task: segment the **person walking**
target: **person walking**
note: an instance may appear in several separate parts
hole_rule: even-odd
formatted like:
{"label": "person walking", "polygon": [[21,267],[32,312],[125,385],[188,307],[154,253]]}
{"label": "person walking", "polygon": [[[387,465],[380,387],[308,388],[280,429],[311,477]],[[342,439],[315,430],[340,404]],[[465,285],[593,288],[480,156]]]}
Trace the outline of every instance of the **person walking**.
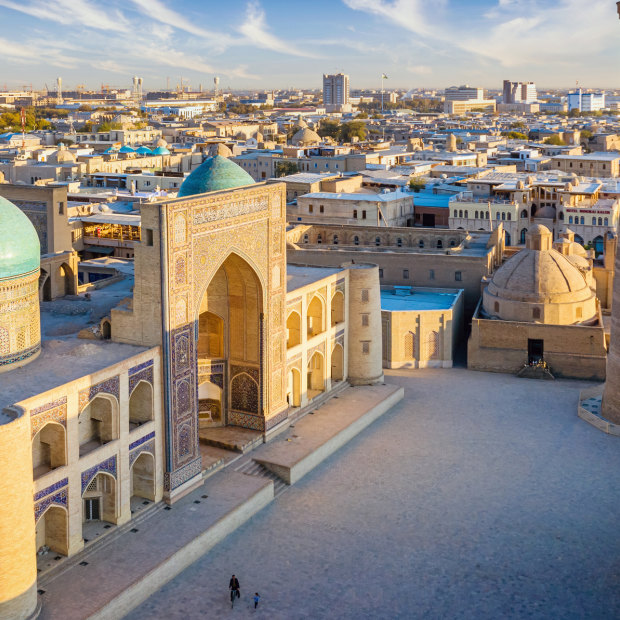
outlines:
{"label": "person walking", "polygon": [[231,598],[231,604],[235,605],[234,604],[234,597],[240,598],[240,586],[239,581],[234,574],[233,574],[230,580],[229,585],[230,592]]}
{"label": "person walking", "polygon": [[260,596],[258,592],[256,592],[254,596],[254,608],[256,609],[258,605],[260,598]]}

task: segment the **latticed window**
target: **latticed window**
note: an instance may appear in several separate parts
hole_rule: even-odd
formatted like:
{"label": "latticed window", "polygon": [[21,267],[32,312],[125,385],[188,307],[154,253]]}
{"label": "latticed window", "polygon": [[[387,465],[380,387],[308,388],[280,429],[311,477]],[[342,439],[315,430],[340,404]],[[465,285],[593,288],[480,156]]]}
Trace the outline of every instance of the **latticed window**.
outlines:
{"label": "latticed window", "polygon": [[369,293],[368,289],[362,289],[361,294],[361,300],[363,303],[367,303],[369,300]]}
{"label": "latticed window", "polygon": [[405,354],[405,359],[415,359],[415,334],[410,331],[405,336],[404,344]]}
{"label": "latticed window", "polygon": [[19,330],[17,337],[16,345],[18,350],[22,350],[22,349],[26,348],[26,329],[27,328],[23,327]]}
{"label": "latticed window", "polygon": [[0,328],[0,355],[4,354],[8,354],[9,350],[9,334],[7,328]]}
{"label": "latticed window", "polygon": [[425,346],[426,344],[426,358],[430,360],[438,359],[439,353],[439,333],[433,330],[428,333],[427,332]]}

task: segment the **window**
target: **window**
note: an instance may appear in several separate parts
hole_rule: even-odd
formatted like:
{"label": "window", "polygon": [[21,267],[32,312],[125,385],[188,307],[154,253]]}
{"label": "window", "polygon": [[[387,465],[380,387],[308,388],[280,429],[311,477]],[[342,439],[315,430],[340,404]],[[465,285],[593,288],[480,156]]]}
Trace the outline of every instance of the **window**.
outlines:
{"label": "window", "polygon": [[366,210],[363,210],[362,213],[362,219],[366,219]]}
{"label": "window", "polygon": [[592,225],[596,225],[596,217],[592,217]]}
{"label": "window", "polygon": [[381,241],[380,237],[377,236],[375,239],[375,244],[376,246],[380,246],[381,245]]}
{"label": "window", "polygon": [[422,239],[420,239],[418,244],[419,246],[419,248],[424,248],[424,240]]}
{"label": "window", "polygon": [[148,246],[153,246],[154,241],[153,238],[153,230],[151,229],[146,228],[145,230],[144,228],[145,234],[145,244]]}
{"label": "window", "polygon": [[434,269],[430,269],[432,270],[429,270],[429,280],[434,280],[435,278],[435,274]]}
{"label": "window", "polygon": [[306,234],[304,234],[303,238],[303,242],[307,244],[309,241],[309,236],[306,232]]}
{"label": "window", "polygon": [[415,334],[411,331],[405,334],[404,344],[405,358],[411,360],[415,359]]}
{"label": "window", "polygon": [[354,236],[354,245],[359,245],[359,238],[358,236]]}
{"label": "window", "polygon": [[319,233],[317,236],[317,242],[318,244],[322,244],[322,235]]}
{"label": "window", "polygon": [[507,214],[507,220],[510,221],[511,221],[511,214],[509,211]]}
{"label": "window", "polygon": [[397,241],[397,247],[402,247],[402,238],[398,238]]}
{"label": "window", "polygon": [[313,213],[313,206],[311,203],[308,207],[308,211],[309,213]]}
{"label": "window", "polygon": [[362,326],[366,326],[365,327],[369,326],[369,314],[362,314],[361,317],[362,321]]}
{"label": "window", "polygon": [[60,215],[64,214],[64,204],[63,202],[59,202],[58,204],[59,210],[60,211],[58,211]]}
{"label": "window", "polygon": [[370,341],[362,341],[362,354],[367,355],[369,354],[370,350]]}
{"label": "window", "polygon": [[499,220],[500,220],[500,212],[497,212],[496,215],[496,219]]}
{"label": "window", "polygon": [[339,243],[338,235],[334,235],[333,238],[333,244],[336,245]]}
{"label": "window", "polygon": [[404,269],[403,272],[403,279],[409,279],[409,271],[408,269]]}
{"label": "window", "polygon": [[564,212],[561,211],[559,214],[559,220],[564,220]]}
{"label": "window", "polygon": [[585,220],[584,216],[581,216],[580,220],[580,224],[583,225],[585,224]]}
{"label": "window", "polygon": [[602,219],[600,216],[598,219],[598,225],[601,226],[602,226]]}
{"label": "window", "polygon": [[521,211],[520,217],[523,218],[527,218],[528,216],[527,210],[525,209]]}
{"label": "window", "polygon": [[456,271],[455,274],[455,281],[462,281],[462,272],[460,271]]}
{"label": "window", "polygon": [[463,211],[461,210],[459,210],[459,217],[462,218],[463,216]]}
{"label": "window", "polygon": [[458,217],[458,212],[455,208],[454,212],[454,216],[455,218]]}
{"label": "window", "polygon": [[[361,301],[366,304],[369,300],[369,290],[367,289],[362,289],[361,292]],[[380,274],[380,278],[382,275],[382,269],[379,269]]]}
{"label": "window", "polygon": [[436,246],[438,249],[442,249],[443,247],[443,243],[441,239],[438,239],[437,242]]}
{"label": "window", "polygon": [[533,311],[533,318],[536,319],[540,319],[541,317],[541,313],[540,308],[534,308]]}
{"label": "window", "polygon": [[358,212],[356,208],[354,211],[353,209],[353,218],[356,219],[358,218]]}
{"label": "window", "polygon": [[381,268],[379,268],[379,276],[381,280],[383,277],[383,269]]}
{"label": "window", "polygon": [[569,224],[572,224],[573,222],[573,216],[569,216]]}
{"label": "window", "polygon": [[608,226],[608,218],[604,218],[604,225],[607,226]]}
{"label": "window", "polygon": [[320,205],[320,213],[324,213],[324,205]]}
{"label": "window", "polygon": [[464,217],[467,218],[468,218],[468,210],[465,210],[464,213]]}
{"label": "window", "polygon": [[506,220],[506,216],[505,212],[502,212],[501,217],[502,215],[502,220],[506,221],[504,220]]}
{"label": "window", "polygon": [[475,219],[478,219],[479,212],[477,211],[475,211]]}

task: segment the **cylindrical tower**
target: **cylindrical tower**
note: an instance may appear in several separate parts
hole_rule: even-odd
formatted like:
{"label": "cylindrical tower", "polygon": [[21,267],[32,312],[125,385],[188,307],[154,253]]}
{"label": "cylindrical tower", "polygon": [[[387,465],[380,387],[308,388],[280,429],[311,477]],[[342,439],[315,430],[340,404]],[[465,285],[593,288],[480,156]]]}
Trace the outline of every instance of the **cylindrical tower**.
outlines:
{"label": "cylindrical tower", "polygon": [[40,246],[37,232],[25,214],[9,201],[0,196],[0,372],[8,371],[32,361],[40,352],[41,344],[38,287],[40,271]]}
{"label": "cylindrical tower", "polygon": [[349,308],[348,327],[348,382],[352,385],[370,385],[383,382],[384,378],[382,366],[382,329],[379,272],[377,265],[369,264],[347,263],[341,266],[349,270],[349,297],[348,304]]}
{"label": "cylindrical tower", "polygon": [[620,253],[616,253],[611,316],[612,316],[611,326],[610,343],[607,359],[606,380],[603,396],[601,413],[603,417],[614,424],[620,424]]}
{"label": "cylindrical tower", "polygon": [[37,606],[37,578],[34,511],[33,506],[33,491],[32,460],[29,417],[22,410],[10,410],[0,411],[0,491],[0,582],[0,620],[22,620],[33,616]]}

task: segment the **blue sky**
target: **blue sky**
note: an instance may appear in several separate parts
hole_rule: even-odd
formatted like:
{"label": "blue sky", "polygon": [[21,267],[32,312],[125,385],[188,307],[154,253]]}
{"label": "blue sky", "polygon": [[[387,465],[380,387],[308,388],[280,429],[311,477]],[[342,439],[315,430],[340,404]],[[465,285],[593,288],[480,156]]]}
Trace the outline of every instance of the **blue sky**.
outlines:
{"label": "blue sky", "polygon": [[540,87],[596,86],[610,88],[620,85],[620,25],[613,0],[311,0],[29,0],[0,0],[0,86],[51,85],[59,74],[67,90],[82,82],[91,87],[107,84],[130,87],[132,75],[144,76],[145,89],[155,89],[179,83],[181,76],[195,88],[200,83],[211,86],[213,75],[220,75],[222,86],[236,88],[320,87],[322,72],[344,71],[351,76],[351,87],[380,87],[380,74],[387,73],[390,87],[441,87],[463,83],[499,88],[503,79],[536,81]]}

